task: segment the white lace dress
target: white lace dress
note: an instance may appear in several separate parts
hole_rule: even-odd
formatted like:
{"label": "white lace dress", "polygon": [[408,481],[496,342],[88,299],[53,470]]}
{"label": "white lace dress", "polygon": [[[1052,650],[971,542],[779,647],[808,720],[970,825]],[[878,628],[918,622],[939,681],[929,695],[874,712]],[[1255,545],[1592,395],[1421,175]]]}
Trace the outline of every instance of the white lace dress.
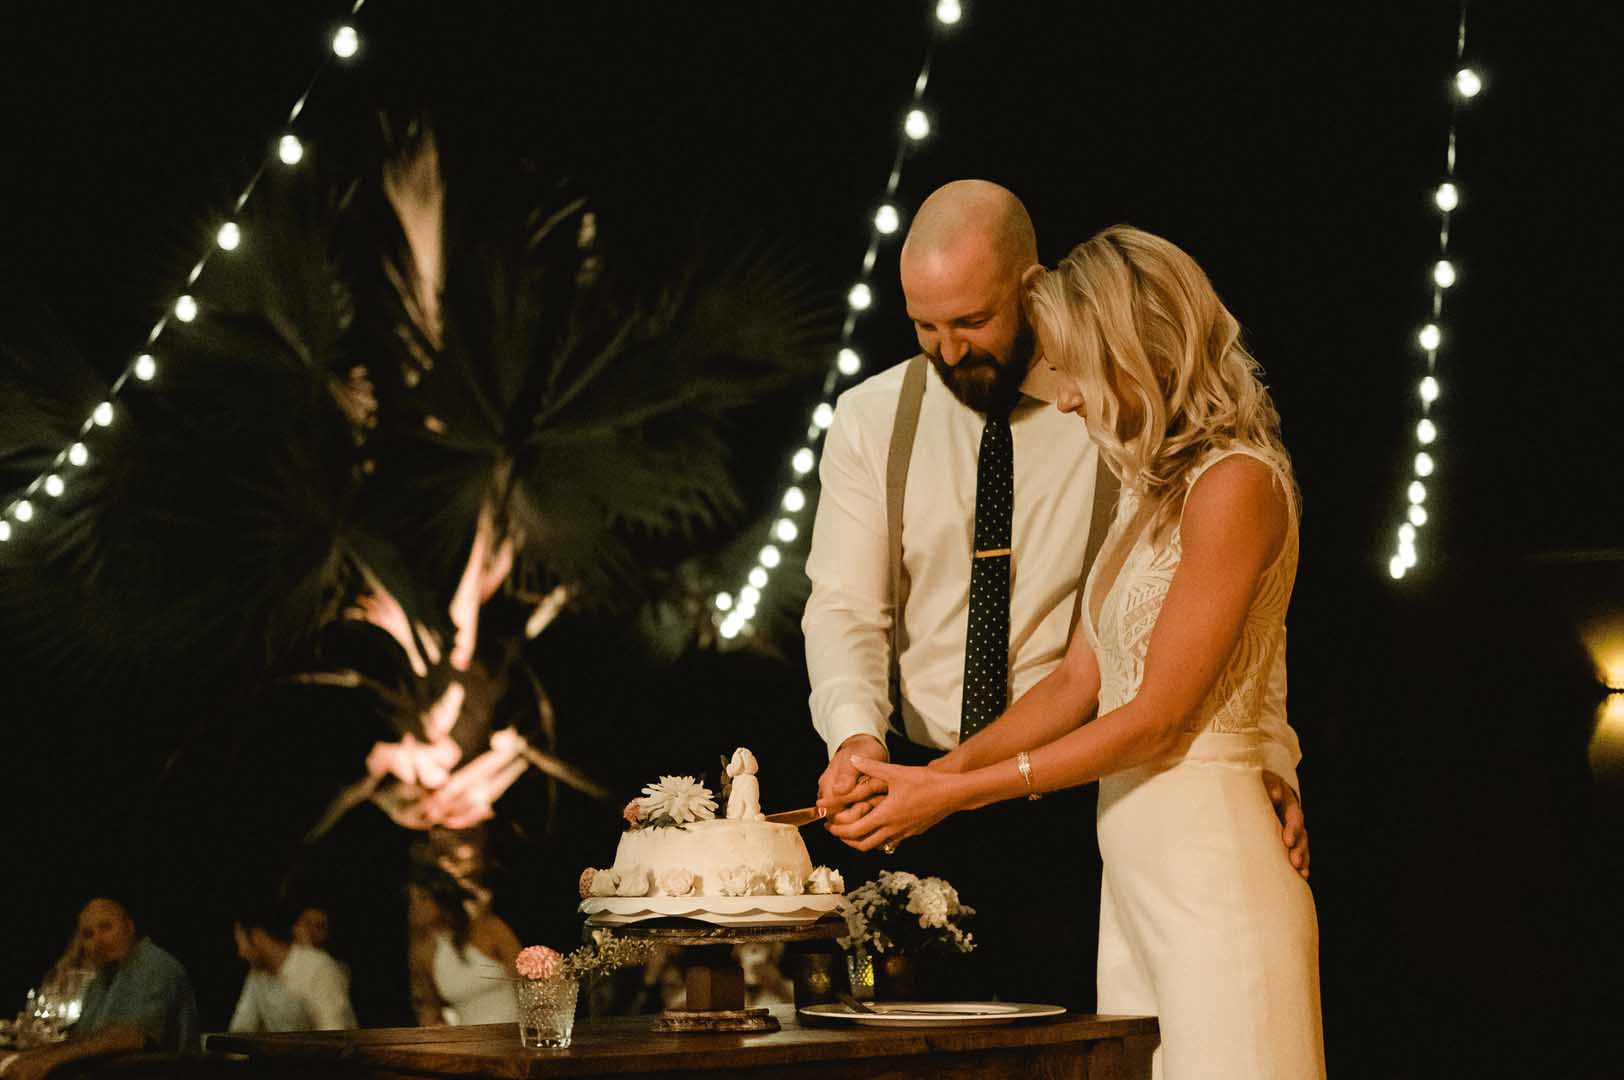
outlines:
{"label": "white lace dress", "polygon": [[[1318,925],[1309,885],[1291,867],[1280,838],[1280,826],[1260,780],[1262,737],[1257,723],[1271,664],[1286,640],[1284,619],[1297,567],[1298,530],[1294,516],[1280,554],[1263,576],[1237,648],[1183,739],[1163,758],[1100,780],[1097,826],[1103,864],[1097,1010],[1103,1014],[1151,1014],[1160,1020],[1162,1037],[1153,1076],[1170,1080],[1300,1080],[1324,1076],[1318,969]],[[1181,557],[1179,528],[1155,542],[1147,529],[1134,542],[1117,576],[1097,601],[1092,592],[1107,555],[1118,551],[1140,505],[1125,486],[1117,517],[1084,593],[1084,630],[1099,659],[1101,715],[1130,701],[1140,689],[1150,638]],[[1212,454],[1192,475],[1189,485],[1220,459],[1243,449]]]}

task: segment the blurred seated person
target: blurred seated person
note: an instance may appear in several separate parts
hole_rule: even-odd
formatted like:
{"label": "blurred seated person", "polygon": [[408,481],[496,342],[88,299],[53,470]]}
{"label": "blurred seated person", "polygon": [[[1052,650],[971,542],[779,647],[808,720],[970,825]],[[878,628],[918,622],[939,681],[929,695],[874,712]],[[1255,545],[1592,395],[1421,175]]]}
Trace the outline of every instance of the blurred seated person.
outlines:
{"label": "blurred seated person", "polygon": [[232,1032],[269,1032],[352,1029],[358,1025],[349,997],[348,979],[337,962],[324,950],[292,941],[292,923],[274,904],[241,913],[233,927],[239,957],[250,966],[228,1028]]}
{"label": "blurred seated person", "polygon": [[410,958],[413,1003],[420,1025],[510,1023],[517,1020],[516,1000],[511,981],[516,975],[515,961],[521,945],[509,925],[450,874],[436,866],[417,865],[408,888],[408,914],[411,933]]}
{"label": "blurred seated person", "polygon": [[84,953],[96,972],[85,993],[81,1013],[65,1044],[26,1051],[11,1058],[1,1058],[5,1080],[36,1080],[71,1062],[145,1050],[172,1052],[194,1051],[201,1045],[195,996],[185,969],[175,957],[140,935],[126,906],[117,900],[100,896],[90,901],[79,915],[78,930]]}
{"label": "blurred seated person", "polygon": [[304,945],[327,951],[331,934],[329,914],[323,909],[318,907],[306,907],[300,911],[292,926],[292,937],[295,944]]}

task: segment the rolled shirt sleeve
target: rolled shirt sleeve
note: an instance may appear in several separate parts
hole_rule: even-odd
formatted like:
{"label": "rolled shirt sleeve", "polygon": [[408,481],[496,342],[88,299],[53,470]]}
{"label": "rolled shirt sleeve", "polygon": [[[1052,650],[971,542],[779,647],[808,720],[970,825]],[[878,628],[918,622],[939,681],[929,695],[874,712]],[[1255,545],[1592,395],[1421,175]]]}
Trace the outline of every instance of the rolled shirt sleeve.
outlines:
{"label": "rolled shirt sleeve", "polygon": [[811,691],[809,703],[813,724],[832,756],[844,740],[863,733],[884,740],[891,708],[889,689],[890,633],[893,618],[883,472],[877,466],[876,448],[862,445],[863,425],[853,421],[850,397],[843,397],[828,430],[820,466],[821,489],[806,568],[812,585],[802,621]]}

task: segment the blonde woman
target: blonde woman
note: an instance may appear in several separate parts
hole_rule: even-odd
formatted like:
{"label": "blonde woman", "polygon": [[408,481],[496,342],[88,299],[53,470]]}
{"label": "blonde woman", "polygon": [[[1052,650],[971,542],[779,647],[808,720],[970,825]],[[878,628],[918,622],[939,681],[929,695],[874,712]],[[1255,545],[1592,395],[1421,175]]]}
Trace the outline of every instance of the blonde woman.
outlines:
{"label": "blonde woman", "polygon": [[1167,1078],[1308,1078],[1324,1076],[1318,981],[1318,932],[1312,894],[1280,848],[1279,825],[1262,785],[1258,719],[1272,661],[1285,646],[1285,618],[1298,560],[1298,498],[1276,411],[1240,338],[1239,326],[1194,261],[1171,242],[1119,225],[1076,247],[1054,270],[1034,276],[1028,301],[1042,356],[1068,385],[1056,407],[1079,415],[1124,482],[1116,519],[1084,590],[1082,617],[1064,663],[990,725],[928,768],[906,768],[864,759],[858,768],[889,786],[885,799],[863,819],[831,830],[863,849],[895,844],[955,812],[1099,780],[1097,825],[1103,865],[1098,980],[1098,1011],[1157,1015],[1162,1027],[1154,1075]]}

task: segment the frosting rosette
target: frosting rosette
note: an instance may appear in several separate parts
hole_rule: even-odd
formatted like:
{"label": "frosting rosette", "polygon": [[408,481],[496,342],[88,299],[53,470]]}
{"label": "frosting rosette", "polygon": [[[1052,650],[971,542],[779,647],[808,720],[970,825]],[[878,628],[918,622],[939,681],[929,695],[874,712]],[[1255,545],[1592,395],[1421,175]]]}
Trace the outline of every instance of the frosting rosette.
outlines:
{"label": "frosting rosette", "polygon": [[591,878],[586,882],[591,896],[598,897],[616,896],[619,883],[619,876],[613,869],[601,869],[593,872]]}
{"label": "frosting rosette", "polygon": [[765,879],[760,875],[754,874],[748,867],[736,866],[723,871],[720,877],[721,895],[735,897],[765,893]]}
{"label": "frosting rosette", "polygon": [[838,871],[825,866],[817,866],[807,880],[805,892],[816,895],[829,895],[840,894],[844,892],[844,885],[842,876]]}
{"label": "frosting rosette", "polygon": [[801,883],[795,871],[787,867],[778,867],[772,875],[772,890],[775,894],[784,896],[793,895],[798,895],[802,892]]}
{"label": "frosting rosette", "polygon": [[645,896],[649,893],[651,884],[650,875],[646,869],[640,868],[634,868],[621,874],[620,879],[615,890],[615,895],[623,897],[638,897]]}
{"label": "frosting rosette", "polygon": [[562,955],[549,947],[536,945],[525,948],[518,953],[515,963],[519,975],[527,979],[537,980],[554,978],[562,974],[563,962]]}
{"label": "frosting rosette", "polygon": [[656,884],[658,892],[668,896],[679,897],[688,896],[695,892],[697,880],[692,871],[680,867],[664,871],[656,876]]}

